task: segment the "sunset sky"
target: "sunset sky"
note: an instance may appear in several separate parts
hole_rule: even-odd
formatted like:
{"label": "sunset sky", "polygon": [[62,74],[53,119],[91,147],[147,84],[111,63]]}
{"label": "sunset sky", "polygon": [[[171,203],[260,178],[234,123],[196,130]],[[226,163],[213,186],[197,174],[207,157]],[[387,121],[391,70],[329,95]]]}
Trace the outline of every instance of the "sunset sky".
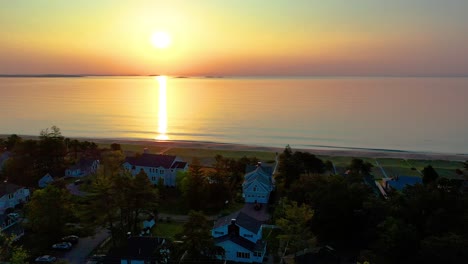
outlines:
{"label": "sunset sky", "polygon": [[[0,74],[152,74],[185,75],[420,75],[428,76],[468,75],[468,0],[341,0],[314,1],[310,0],[279,1],[265,0],[233,1],[222,0],[184,1],[177,0],[165,1],[145,1],[87,0],[73,1],[18,0],[14,1],[2,1],[0,11]],[[151,44],[151,37],[156,32],[165,32],[171,37],[171,44],[166,48],[160,49]]]}

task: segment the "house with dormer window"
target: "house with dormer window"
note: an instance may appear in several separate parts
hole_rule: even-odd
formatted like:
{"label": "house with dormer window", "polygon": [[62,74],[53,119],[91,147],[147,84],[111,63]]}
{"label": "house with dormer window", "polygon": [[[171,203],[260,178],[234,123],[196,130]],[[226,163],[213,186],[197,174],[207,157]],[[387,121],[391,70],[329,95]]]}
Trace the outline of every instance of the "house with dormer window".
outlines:
{"label": "house with dormer window", "polygon": [[30,196],[30,192],[28,188],[16,185],[11,183],[4,182],[0,184],[0,214],[4,213],[8,210],[13,210],[17,206],[28,201]]}
{"label": "house with dormer window", "polygon": [[262,226],[263,222],[241,211],[239,211],[221,218],[216,221],[212,232],[216,245],[224,249],[224,256],[220,256],[219,258],[224,260],[249,263],[261,263],[266,253],[266,242],[262,240]]}
{"label": "house with dormer window", "polygon": [[253,168],[250,168],[251,171],[247,173],[244,177],[244,181],[242,185],[243,191],[243,196],[246,203],[267,204],[270,196],[270,194],[274,188],[274,182],[272,176],[272,168],[264,166],[260,163]]}
{"label": "house with dormer window", "polygon": [[188,163],[183,161],[176,156],[144,153],[140,156],[134,157],[127,157],[123,165],[125,169],[135,176],[143,170],[147,175],[152,184],[158,184],[162,180],[165,186],[176,186],[176,176],[179,171],[187,171],[188,167]]}

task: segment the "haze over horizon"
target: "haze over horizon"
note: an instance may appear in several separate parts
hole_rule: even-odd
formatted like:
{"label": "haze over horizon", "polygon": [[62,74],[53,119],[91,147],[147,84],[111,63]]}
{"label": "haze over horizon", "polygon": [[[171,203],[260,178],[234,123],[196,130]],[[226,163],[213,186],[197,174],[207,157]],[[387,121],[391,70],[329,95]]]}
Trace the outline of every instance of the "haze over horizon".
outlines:
{"label": "haze over horizon", "polygon": [[[11,1],[3,3],[0,12],[0,74],[61,74],[134,75],[163,74],[177,76],[181,75],[264,76],[331,76],[468,76],[468,17],[464,15],[468,7],[468,2],[455,0],[445,1],[427,0],[401,1],[374,1],[368,0],[316,2],[306,1],[267,1],[259,0],[246,2],[209,0],[198,3],[186,1],[157,2],[153,1],[105,1],[55,2],[38,0],[34,1]],[[155,48],[150,41],[152,34],[159,31],[166,32],[173,39],[167,48]]]}

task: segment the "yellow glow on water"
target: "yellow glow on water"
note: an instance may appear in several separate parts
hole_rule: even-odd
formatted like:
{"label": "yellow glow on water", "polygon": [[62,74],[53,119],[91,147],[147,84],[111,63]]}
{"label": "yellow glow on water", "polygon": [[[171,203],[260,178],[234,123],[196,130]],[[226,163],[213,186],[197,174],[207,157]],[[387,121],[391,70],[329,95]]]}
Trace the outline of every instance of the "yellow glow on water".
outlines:
{"label": "yellow glow on water", "polygon": [[159,95],[158,128],[158,135],[155,139],[162,140],[168,140],[169,138],[167,135],[167,123],[168,125],[167,118],[167,89],[166,85],[167,77],[165,76],[160,76],[156,77],[157,81],[158,81],[159,87]]}

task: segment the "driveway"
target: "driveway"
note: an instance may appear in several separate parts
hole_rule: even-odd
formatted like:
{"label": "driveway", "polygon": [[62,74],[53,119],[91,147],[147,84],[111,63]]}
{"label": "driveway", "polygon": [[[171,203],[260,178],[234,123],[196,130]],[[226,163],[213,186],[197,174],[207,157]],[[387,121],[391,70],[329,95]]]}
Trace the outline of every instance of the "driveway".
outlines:
{"label": "driveway", "polygon": [[86,260],[89,254],[110,235],[108,230],[103,229],[103,230],[98,231],[95,235],[90,237],[80,238],[78,243],[69,251],[64,254],[62,258],[72,264],[81,264],[86,263]]}

